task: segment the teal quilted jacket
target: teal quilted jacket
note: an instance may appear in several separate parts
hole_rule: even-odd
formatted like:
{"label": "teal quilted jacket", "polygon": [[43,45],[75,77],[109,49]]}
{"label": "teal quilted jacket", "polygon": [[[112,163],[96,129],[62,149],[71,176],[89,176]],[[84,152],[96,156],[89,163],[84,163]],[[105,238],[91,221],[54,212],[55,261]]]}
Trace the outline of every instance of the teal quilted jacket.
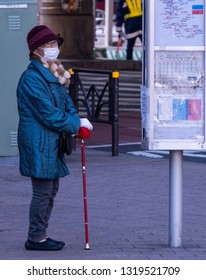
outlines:
{"label": "teal quilted jacket", "polygon": [[42,179],[56,179],[68,175],[69,173],[63,154],[60,154],[58,150],[59,136],[61,132],[74,134],[77,133],[80,126],[80,120],[76,110],[71,99],[67,94],[65,86],[60,84],[57,78],[37,60],[30,58],[31,62],[20,78],[17,89],[17,99],[19,116],[18,137],[18,144],[20,160],[20,173],[25,176]]}

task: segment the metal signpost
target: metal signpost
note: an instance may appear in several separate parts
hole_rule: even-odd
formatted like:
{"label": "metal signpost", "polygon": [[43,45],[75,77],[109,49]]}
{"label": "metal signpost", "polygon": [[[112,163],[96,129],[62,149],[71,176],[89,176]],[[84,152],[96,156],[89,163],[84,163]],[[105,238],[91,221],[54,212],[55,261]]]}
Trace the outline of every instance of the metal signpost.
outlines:
{"label": "metal signpost", "polygon": [[206,44],[205,31],[205,0],[179,0],[175,1],[159,0],[143,0],[144,18],[144,29],[143,70],[143,83],[141,91],[142,131],[142,148],[152,150],[170,150],[170,178],[169,183],[170,187],[169,208],[169,245],[172,247],[179,247],[182,243],[182,174],[183,150],[202,150],[206,148],[205,138],[206,136],[205,107],[205,48]]}

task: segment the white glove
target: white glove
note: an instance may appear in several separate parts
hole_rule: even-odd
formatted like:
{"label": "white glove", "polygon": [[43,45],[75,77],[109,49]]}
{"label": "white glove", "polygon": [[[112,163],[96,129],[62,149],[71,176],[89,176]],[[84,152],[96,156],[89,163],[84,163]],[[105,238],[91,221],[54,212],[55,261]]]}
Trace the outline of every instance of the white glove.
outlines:
{"label": "white glove", "polygon": [[84,127],[91,131],[92,129],[93,131],[93,127],[89,120],[86,118],[80,118],[80,127]]}

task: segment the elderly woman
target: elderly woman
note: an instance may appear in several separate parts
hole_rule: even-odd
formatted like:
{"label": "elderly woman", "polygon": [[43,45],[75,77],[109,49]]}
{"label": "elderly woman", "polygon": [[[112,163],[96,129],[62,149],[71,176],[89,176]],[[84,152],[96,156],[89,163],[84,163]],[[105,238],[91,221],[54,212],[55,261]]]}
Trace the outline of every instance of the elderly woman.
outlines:
{"label": "elderly woman", "polygon": [[30,53],[30,63],[28,67],[21,76],[17,89],[17,97],[19,117],[18,138],[18,142],[20,161],[20,173],[24,176],[30,177],[33,190],[29,214],[29,224],[28,237],[24,247],[28,250],[61,250],[65,244],[63,241],[57,241],[48,237],[46,232],[53,205],[54,199],[58,191],[59,185],[59,178],[70,174],[64,159],[64,154],[59,151],[59,138],[62,133],[69,134],[76,134],[80,131],[83,138],[81,128],[84,132],[86,127],[88,131],[92,130],[92,125],[86,118],[80,119],[71,99],[67,94],[65,85],[69,85],[70,79],[69,72],[65,70],[61,63],[57,58],[59,54],[59,48],[63,42],[63,38],[55,34],[46,25],[40,25],[35,27],[27,34],[27,41]]}

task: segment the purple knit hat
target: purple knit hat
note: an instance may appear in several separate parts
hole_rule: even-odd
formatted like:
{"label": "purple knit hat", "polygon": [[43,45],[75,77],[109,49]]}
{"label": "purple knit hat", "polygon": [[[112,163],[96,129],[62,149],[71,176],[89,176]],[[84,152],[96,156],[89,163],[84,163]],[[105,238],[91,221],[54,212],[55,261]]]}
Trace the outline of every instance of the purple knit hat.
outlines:
{"label": "purple knit hat", "polygon": [[37,26],[36,26],[30,30],[27,36],[27,41],[30,52],[33,52],[34,50],[48,42],[53,40],[57,40],[58,41],[58,45],[61,46],[63,42],[63,38],[58,35],[60,34],[54,34],[47,26],[43,25],[39,25]]}

